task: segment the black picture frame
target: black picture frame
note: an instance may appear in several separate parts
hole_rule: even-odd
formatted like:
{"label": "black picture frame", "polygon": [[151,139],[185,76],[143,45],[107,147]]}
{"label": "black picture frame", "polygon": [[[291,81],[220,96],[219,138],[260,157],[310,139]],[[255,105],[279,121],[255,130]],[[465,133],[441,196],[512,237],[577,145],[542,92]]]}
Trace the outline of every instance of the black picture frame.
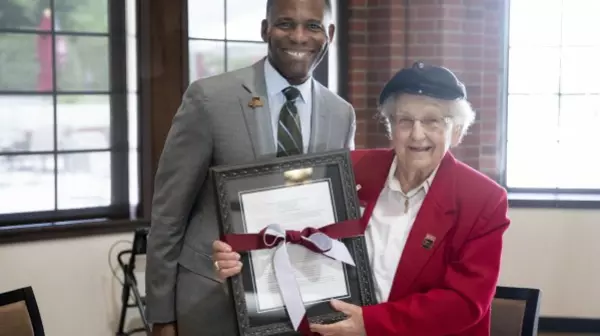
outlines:
{"label": "black picture frame", "polygon": [[[284,172],[303,169],[312,169],[312,176],[301,183],[320,181],[325,178],[331,183],[330,190],[336,215],[336,222],[361,218],[360,208],[349,150],[333,150],[333,151],[270,159],[246,164],[211,167],[211,176],[215,190],[220,231],[221,235],[245,233],[243,221],[243,204],[240,204],[240,193],[265,188],[279,188],[288,186]],[[241,273],[228,279],[228,285],[237,319],[238,336],[276,336],[300,335],[293,327],[285,308],[275,310],[274,312],[260,313],[255,299],[246,293],[256,290],[252,276],[250,253],[241,252],[241,259],[244,264]],[[363,234],[362,236],[341,239],[353,258],[355,266],[344,264],[349,296],[343,301],[362,306],[376,304],[376,298],[365,239]],[[344,319],[345,315],[332,309],[328,301],[305,304],[306,313],[309,323],[330,324]]]}

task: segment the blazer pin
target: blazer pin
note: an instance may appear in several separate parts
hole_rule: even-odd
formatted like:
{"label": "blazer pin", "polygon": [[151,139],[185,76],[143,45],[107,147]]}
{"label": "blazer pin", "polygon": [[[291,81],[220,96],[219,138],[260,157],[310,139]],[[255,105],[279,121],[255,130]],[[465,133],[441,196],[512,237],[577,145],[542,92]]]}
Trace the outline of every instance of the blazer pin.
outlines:
{"label": "blazer pin", "polygon": [[436,239],[436,237],[430,234],[427,234],[423,240],[422,243],[422,247],[426,249],[431,249],[433,246]]}
{"label": "blazer pin", "polygon": [[261,107],[263,106],[263,102],[262,102],[260,97],[252,97],[251,101],[249,102],[248,106],[252,108]]}

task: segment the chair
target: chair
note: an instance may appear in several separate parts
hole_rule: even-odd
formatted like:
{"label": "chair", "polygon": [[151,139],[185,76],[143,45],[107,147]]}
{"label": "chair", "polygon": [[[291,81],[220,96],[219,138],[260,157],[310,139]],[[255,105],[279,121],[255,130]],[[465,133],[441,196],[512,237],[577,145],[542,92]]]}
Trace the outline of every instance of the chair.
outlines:
{"label": "chair", "polygon": [[[135,333],[144,332],[149,336],[151,332],[151,328],[145,317],[145,297],[141,296],[137,286],[137,279],[134,273],[136,256],[146,254],[146,248],[148,228],[140,228],[135,231],[132,249],[121,251],[118,255],[117,259],[124,275],[124,279],[121,298],[121,311],[118,328],[116,336],[128,336]],[[124,331],[127,309],[136,307],[139,311],[144,327],[128,331]],[[123,256],[130,254],[128,264],[123,260]],[[134,303],[129,303],[130,294],[133,293],[134,299]]]}
{"label": "chair", "polygon": [[537,289],[498,286],[492,303],[491,314],[491,336],[537,336],[541,291]]}
{"label": "chair", "polygon": [[39,310],[32,287],[26,287],[0,294],[0,336],[43,336],[45,335]]}

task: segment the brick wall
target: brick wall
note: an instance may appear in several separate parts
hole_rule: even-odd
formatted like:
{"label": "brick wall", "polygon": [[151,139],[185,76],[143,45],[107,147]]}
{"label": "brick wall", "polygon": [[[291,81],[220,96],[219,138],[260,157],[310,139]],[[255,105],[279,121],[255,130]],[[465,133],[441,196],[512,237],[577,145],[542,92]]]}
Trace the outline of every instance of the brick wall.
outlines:
{"label": "brick wall", "polygon": [[495,178],[498,173],[497,164],[498,132],[497,121],[501,103],[500,91],[502,83],[504,24],[504,0],[349,0],[349,98],[357,112],[357,147],[384,147],[390,145],[379,122],[373,119],[377,99],[382,86],[397,70],[418,60],[445,66],[453,70],[466,85],[469,100],[477,111],[477,121],[460,147],[453,150],[456,156],[475,168]]}

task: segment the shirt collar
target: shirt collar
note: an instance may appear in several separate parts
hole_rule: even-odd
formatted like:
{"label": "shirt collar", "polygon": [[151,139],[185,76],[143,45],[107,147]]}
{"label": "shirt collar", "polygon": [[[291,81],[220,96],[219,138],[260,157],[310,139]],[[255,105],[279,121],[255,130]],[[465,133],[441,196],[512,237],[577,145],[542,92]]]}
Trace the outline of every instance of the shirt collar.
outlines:
{"label": "shirt collar", "polygon": [[[269,97],[271,97],[279,94],[283,94],[282,91],[290,85],[288,81],[272,66],[270,62],[267,57],[264,63],[264,70],[267,92]],[[312,85],[312,77],[303,83],[299,85],[291,85],[297,88],[300,92],[300,98],[305,104],[307,100],[311,93]]]}
{"label": "shirt collar", "polygon": [[387,184],[391,190],[399,192],[409,197],[410,197],[422,190],[426,193],[428,192],[434,179],[439,166],[434,170],[431,174],[422,184],[415,188],[405,193],[401,189],[400,183],[396,177],[395,174],[397,167],[397,156],[394,156],[389,172],[388,171]]}

